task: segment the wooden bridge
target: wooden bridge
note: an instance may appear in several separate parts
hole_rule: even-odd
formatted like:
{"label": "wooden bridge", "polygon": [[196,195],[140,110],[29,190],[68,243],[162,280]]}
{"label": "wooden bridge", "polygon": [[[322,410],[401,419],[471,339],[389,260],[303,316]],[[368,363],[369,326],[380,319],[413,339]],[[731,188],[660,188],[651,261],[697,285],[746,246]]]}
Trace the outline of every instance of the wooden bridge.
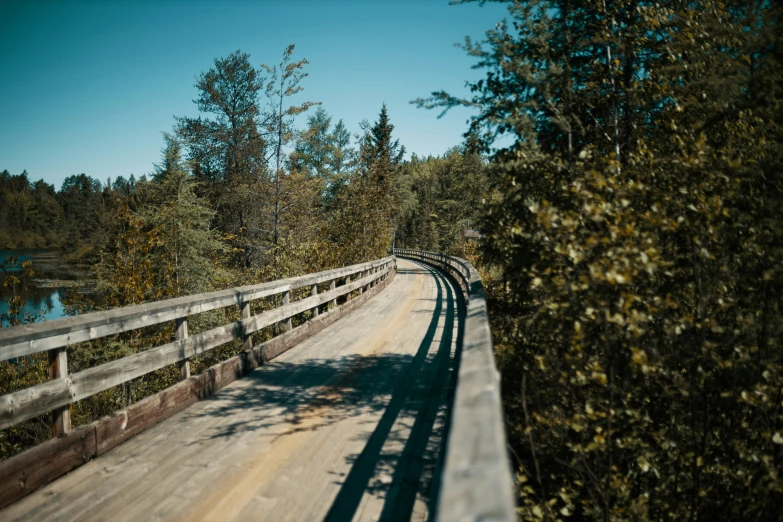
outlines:
{"label": "wooden bridge", "polygon": [[[0,397],[0,430],[51,411],[54,438],[0,463],[0,520],[444,520],[514,520],[514,489],[506,449],[498,381],[481,279],[468,261],[426,252],[399,250],[386,259],[294,278],[0,330],[0,360],[10,360],[42,352],[49,353],[50,380]],[[85,426],[71,426],[71,404],[170,365],[179,365],[179,383]],[[68,347],[78,343],[174,321],[175,341],[73,373],[68,371]],[[190,375],[190,358],[231,342],[242,344],[241,353],[197,375]],[[239,320],[189,336],[188,319],[204,312],[233,309]],[[253,335],[276,325],[280,335],[256,344]],[[276,304],[265,309],[252,303],[262,300]]]}

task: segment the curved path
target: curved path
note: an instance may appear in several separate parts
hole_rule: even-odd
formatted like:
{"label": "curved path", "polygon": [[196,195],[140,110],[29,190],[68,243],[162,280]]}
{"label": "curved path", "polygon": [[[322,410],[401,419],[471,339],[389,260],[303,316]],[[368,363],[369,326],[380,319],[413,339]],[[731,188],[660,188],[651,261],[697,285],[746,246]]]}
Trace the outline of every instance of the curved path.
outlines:
{"label": "curved path", "polygon": [[448,279],[426,266],[398,258],[398,272],[393,282],[356,311],[241,379],[0,512],[1,520],[273,520],[425,520],[429,515],[431,495],[437,490],[437,465],[444,429],[460,325],[458,314],[460,294]]}

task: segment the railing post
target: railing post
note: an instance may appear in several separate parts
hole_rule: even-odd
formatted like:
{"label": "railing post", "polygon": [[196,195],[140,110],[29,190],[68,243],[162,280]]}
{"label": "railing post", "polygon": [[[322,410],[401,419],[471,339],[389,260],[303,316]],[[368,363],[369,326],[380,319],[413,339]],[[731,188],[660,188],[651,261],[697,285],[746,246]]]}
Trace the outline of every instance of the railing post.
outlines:
{"label": "railing post", "polygon": [[[351,280],[351,276],[349,274],[345,279],[345,285],[346,285],[350,284]],[[346,295],[346,302],[350,301],[351,299],[351,292],[348,292]]]}
{"label": "railing post", "polygon": [[[286,305],[290,303],[290,291],[285,291],[284,293],[283,291],[282,304]],[[285,331],[287,332],[291,330],[292,328],[292,318],[290,317],[286,319],[285,324]]]}
{"label": "railing post", "polygon": [[[67,377],[68,373],[67,354],[66,346],[48,351],[49,373],[49,378],[53,380]],[[69,405],[52,410],[52,428],[53,438],[67,434],[71,430],[70,403]]]}
{"label": "railing post", "polygon": [[[176,340],[181,341],[188,337],[188,321],[187,317],[176,318]],[[186,360],[179,361],[178,364],[180,375],[180,381],[188,379],[190,376],[190,359],[184,359]]]}
{"label": "railing post", "polygon": [[[332,290],[336,289],[336,280],[333,279],[330,284],[330,290]],[[337,300],[336,298],[331,301],[331,302],[334,308],[338,307],[337,306]]]}
{"label": "railing post", "polygon": [[[246,301],[241,304],[241,320],[249,319],[251,316],[250,301]],[[247,334],[243,336],[244,351],[248,352],[252,350],[253,345],[252,334]]]}
{"label": "railing post", "polygon": [[[318,294],[318,289],[317,284],[313,284],[311,288],[311,296],[317,296]],[[314,318],[318,317],[319,313],[319,310],[317,305],[313,308],[312,313],[312,317]]]}
{"label": "railing post", "polygon": [[[358,294],[361,295],[363,294],[364,288],[365,285],[361,285],[358,289]],[[359,274],[359,279],[363,278],[365,276],[366,272],[367,271],[361,271]]]}

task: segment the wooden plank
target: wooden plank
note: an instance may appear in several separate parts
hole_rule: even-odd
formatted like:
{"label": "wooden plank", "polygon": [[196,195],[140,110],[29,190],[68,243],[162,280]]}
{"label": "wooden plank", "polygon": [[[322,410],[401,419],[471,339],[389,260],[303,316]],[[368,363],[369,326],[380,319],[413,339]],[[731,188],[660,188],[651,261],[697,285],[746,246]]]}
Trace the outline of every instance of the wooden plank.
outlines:
{"label": "wooden plank", "polygon": [[[147,309],[160,306],[164,301],[84,315],[39,323],[35,325],[50,325],[51,329],[46,337],[35,339],[25,339],[23,335],[16,336],[24,339],[20,342],[7,344],[3,336],[4,330],[12,330],[17,327],[0,330],[0,360],[5,360],[50,349],[86,341],[168,321],[175,320],[180,317],[196,314],[223,307],[240,303],[243,295],[233,292],[228,296],[215,300],[155,312]],[[279,293],[280,287],[275,286],[267,291],[253,293],[253,299]],[[90,319],[89,326],[57,324],[61,322],[74,322],[80,318],[85,320]],[[91,320],[91,315],[110,316]],[[141,311],[130,310],[141,307]],[[92,324],[100,320],[103,324]]]}
{"label": "wooden plank", "polygon": [[[312,285],[311,288],[311,296],[317,296],[318,294],[318,286],[316,285]],[[318,317],[319,313],[318,305],[312,309],[312,317],[314,318]]]}
{"label": "wooden plank", "polygon": [[96,431],[96,451],[99,456],[105,453],[119,444],[198,401],[198,396],[193,392],[194,382],[199,377],[192,377],[133,404],[125,409],[98,420],[93,425]]}
{"label": "wooden plank", "polygon": [[[67,350],[63,347],[48,352],[49,368],[49,376],[50,380],[62,379],[68,375]],[[54,409],[52,412],[52,434],[54,438],[65,434],[71,431],[71,407],[70,403],[68,405]]]}
{"label": "wooden plank", "polygon": [[[285,308],[290,302],[290,292],[283,292],[282,299],[282,307],[280,308]],[[285,332],[292,330],[292,321],[291,317],[288,317],[285,322]]]}
{"label": "wooden plank", "polygon": [[96,455],[96,440],[93,426],[86,426],[72,431],[60,437],[52,439],[20,454],[0,462],[0,508],[4,507],[88,461]]}
{"label": "wooden plank", "polygon": [[0,329],[0,361],[40,352],[123,332],[215,309],[245,302],[325,282],[375,266],[383,266],[390,262],[390,257],[380,260],[283,280],[209,293],[183,297],[49,321]]}
{"label": "wooden plank", "polygon": [[[188,336],[188,321],[187,317],[176,319],[176,329],[175,338],[179,341],[186,339]],[[178,362],[180,376],[180,380],[187,380],[190,376],[190,359],[185,359]]]}
{"label": "wooden plank", "polygon": [[71,384],[71,376],[60,379],[52,380],[0,397],[0,430],[28,419],[51,411],[56,408],[69,404],[71,400],[70,388]]}
{"label": "wooden plank", "polygon": [[[251,318],[251,305],[250,301],[246,301],[241,304],[241,317],[243,320]],[[253,346],[252,334],[247,334],[247,333],[243,335],[243,343],[245,351],[250,351]]]}

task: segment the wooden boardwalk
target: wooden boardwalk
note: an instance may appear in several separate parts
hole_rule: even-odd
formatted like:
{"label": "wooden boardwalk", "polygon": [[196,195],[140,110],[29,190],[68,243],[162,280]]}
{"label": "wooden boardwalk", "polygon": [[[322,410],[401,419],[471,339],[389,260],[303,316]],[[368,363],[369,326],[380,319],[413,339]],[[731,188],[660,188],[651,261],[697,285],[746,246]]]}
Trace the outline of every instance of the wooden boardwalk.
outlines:
{"label": "wooden boardwalk", "polygon": [[438,460],[446,419],[446,406],[453,374],[456,348],[461,331],[459,312],[459,291],[444,276],[425,266],[399,259],[397,276],[389,286],[358,309],[252,373],[1,511],[0,520],[303,520],[425,520],[430,515],[431,497],[438,485]]}

